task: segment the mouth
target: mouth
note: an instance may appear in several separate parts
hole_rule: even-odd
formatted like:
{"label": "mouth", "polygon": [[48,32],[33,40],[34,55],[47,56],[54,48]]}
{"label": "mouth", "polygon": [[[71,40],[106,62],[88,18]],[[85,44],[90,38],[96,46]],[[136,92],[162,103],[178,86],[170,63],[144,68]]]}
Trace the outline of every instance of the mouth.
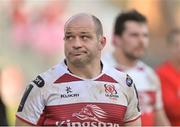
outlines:
{"label": "mouth", "polygon": [[76,56],[80,56],[86,54],[88,52],[83,51],[85,52],[72,52],[71,55]]}
{"label": "mouth", "polygon": [[77,53],[73,54],[73,56],[79,56],[83,54],[81,53]]}

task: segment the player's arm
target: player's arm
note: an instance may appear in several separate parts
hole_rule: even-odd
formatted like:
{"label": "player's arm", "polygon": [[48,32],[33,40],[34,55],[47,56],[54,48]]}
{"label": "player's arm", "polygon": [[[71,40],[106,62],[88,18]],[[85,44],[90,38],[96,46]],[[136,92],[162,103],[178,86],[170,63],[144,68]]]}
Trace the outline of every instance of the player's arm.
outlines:
{"label": "player's arm", "polygon": [[23,121],[16,117],[15,126],[32,126],[26,122]]}
{"label": "player's arm", "polygon": [[155,75],[156,76],[155,78],[155,82],[157,86],[156,99],[156,105],[155,109],[156,107],[155,116],[155,125],[160,126],[165,126],[163,125],[167,126],[170,126],[170,123],[166,115],[163,107],[162,98],[161,89],[160,85],[161,85],[159,78]]}
{"label": "player's arm", "polygon": [[125,123],[125,126],[141,126],[141,117],[139,117],[139,118],[131,122]]}
{"label": "player's arm", "polygon": [[25,91],[18,108],[16,115],[16,121],[15,125],[19,126],[23,125],[21,126],[38,125],[36,124],[40,125],[43,123],[38,123],[38,119],[39,120],[41,115],[43,112],[44,106],[43,95],[44,91],[43,90],[45,83],[44,79],[40,76],[36,76],[38,77],[34,80],[27,86]]}
{"label": "player's arm", "polygon": [[129,75],[127,75],[126,78],[126,82],[127,98],[127,102],[128,100],[127,104],[128,104],[127,106],[127,110],[125,116],[125,124],[123,125],[128,126],[141,126],[141,114],[139,106],[139,102],[138,95],[135,85],[133,81]]}
{"label": "player's arm", "polygon": [[160,126],[165,126],[163,125],[167,126],[170,126],[170,123],[167,117],[166,116],[166,115],[163,109],[158,109],[160,110],[156,110],[155,115],[155,125]]}

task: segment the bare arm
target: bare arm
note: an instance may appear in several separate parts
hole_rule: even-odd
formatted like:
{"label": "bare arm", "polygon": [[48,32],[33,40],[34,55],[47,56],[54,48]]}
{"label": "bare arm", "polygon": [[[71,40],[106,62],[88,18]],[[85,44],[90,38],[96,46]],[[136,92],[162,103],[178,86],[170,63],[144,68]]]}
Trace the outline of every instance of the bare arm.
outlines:
{"label": "bare arm", "polygon": [[141,117],[140,117],[134,121],[126,123],[125,126],[141,126]]}
{"label": "bare arm", "polygon": [[155,114],[155,125],[161,126],[166,125],[166,126],[170,126],[170,123],[163,109],[160,109],[156,111]]}
{"label": "bare arm", "polygon": [[16,117],[15,127],[16,126],[33,126],[23,121]]}

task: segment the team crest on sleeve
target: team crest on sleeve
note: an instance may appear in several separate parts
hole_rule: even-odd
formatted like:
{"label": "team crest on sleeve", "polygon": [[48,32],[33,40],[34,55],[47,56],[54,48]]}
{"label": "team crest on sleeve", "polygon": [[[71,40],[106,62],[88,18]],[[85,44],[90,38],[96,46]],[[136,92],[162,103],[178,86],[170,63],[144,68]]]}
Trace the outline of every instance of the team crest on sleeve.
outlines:
{"label": "team crest on sleeve", "polygon": [[131,87],[133,83],[133,81],[131,77],[127,74],[126,81],[127,86]]}
{"label": "team crest on sleeve", "polygon": [[32,81],[39,87],[43,87],[45,83],[44,79],[40,76],[38,75],[35,80]]}

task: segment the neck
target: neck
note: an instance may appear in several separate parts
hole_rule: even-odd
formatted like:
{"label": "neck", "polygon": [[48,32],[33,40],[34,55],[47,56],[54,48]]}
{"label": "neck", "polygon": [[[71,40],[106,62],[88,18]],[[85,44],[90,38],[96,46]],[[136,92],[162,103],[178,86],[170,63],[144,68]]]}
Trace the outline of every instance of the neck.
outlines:
{"label": "neck", "polygon": [[125,56],[121,51],[122,50],[115,50],[113,54],[113,56],[118,64],[119,66],[120,67],[125,70],[126,70],[133,67],[137,64],[138,60],[130,59]]}
{"label": "neck", "polygon": [[87,79],[91,79],[97,76],[101,73],[102,69],[101,63],[100,60],[93,63],[89,64],[88,64],[84,66],[80,66],[82,67],[78,66],[78,67],[68,62],[67,63],[68,68],[70,72],[80,77]]}

